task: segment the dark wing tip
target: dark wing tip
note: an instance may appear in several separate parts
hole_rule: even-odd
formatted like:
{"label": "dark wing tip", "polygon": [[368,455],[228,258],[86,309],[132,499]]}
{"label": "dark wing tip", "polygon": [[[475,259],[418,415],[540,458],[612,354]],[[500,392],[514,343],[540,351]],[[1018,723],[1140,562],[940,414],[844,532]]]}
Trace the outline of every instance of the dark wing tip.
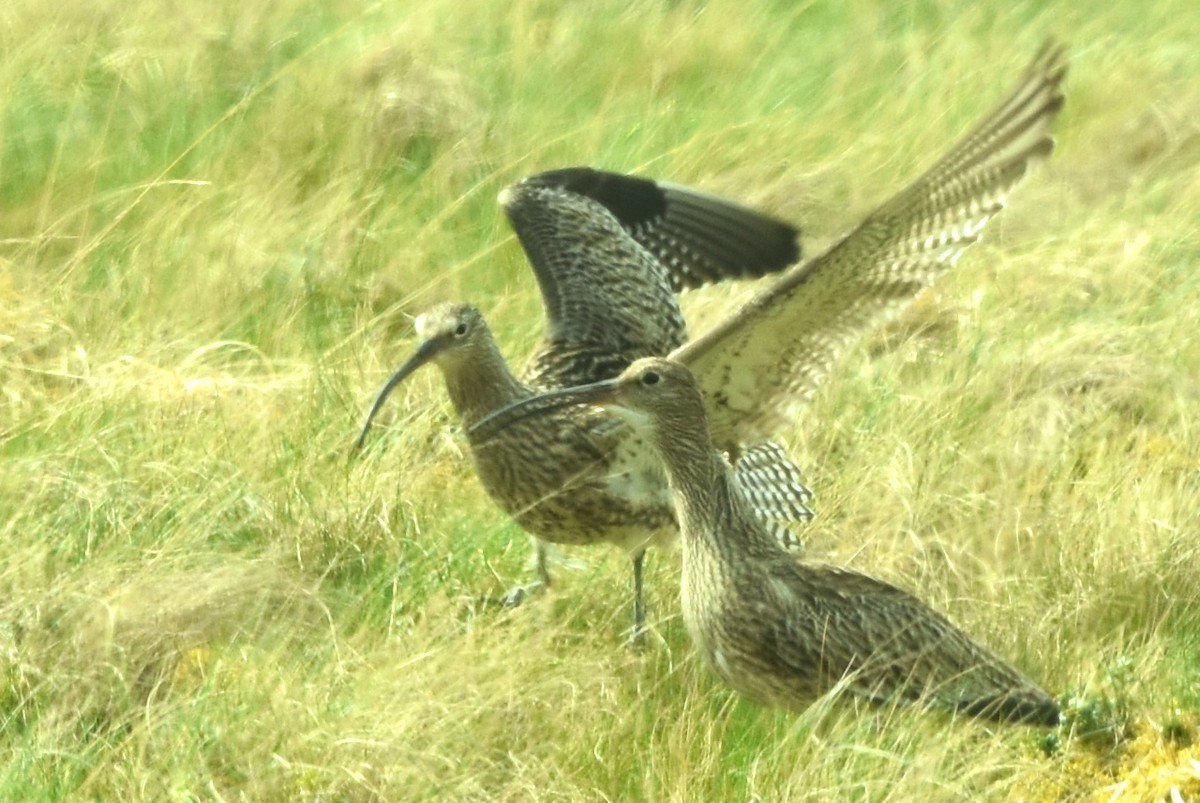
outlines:
{"label": "dark wing tip", "polygon": [[508,210],[521,196],[521,190],[527,188],[557,188],[595,200],[611,212],[626,229],[632,229],[649,224],[663,216],[666,211],[666,197],[658,185],[651,179],[599,170],[584,165],[547,171],[530,176],[511,186],[501,193],[501,202]]}
{"label": "dark wing tip", "polygon": [[522,216],[522,202],[538,203],[535,193],[526,190],[556,189],[585,197],[603,206],[641,246],[651,252],[667,271],[675,290],[733,278],[757,278],[797,264],[801,256],[800,233],[796,226],[728,200],[677,184],[661,183],[642,177],[578,166],[547,171],[526,178],[501,192],[500,201],[513,222]]}
{"label": "dark wing tip", "polygon": [[1067,71],[1067,64],[1066,59],[1067,47],[1065,43],[1053,36],[1049,36],[1042,43],[1036,52],[1032,62],[1031,71],[1040,71],[1048,74],[1057,83]]}
{"label": "dark wing tip", "polygon": [[644,233],[645,238],[661,242],[665,260],[673,259],[679,263],[678,271],[668,265],[681,287],[692,287],[729,278],[758,278],[782,270],[799,262],[802,252],[799,229],[790,223],[722,198],[679,185],[665,183],[660,185],[666,199],[667,209],[665,217],[657,227]]}

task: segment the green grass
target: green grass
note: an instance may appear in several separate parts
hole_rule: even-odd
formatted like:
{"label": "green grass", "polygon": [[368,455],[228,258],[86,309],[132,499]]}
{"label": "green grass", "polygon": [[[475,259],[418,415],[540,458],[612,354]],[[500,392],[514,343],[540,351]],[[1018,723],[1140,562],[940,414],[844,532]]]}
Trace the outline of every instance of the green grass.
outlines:
{"label": "green grass", "polygon": [[[0,800],[771,800],[1151,799],[1200,797],[1200,669],[1200,345],[1194,332],[1199,298],[1200,13],[1183,0],[1090,9],[1064,2],[770,3],[326,2],[181,4],[17,1],[0,10]],[[531,275],[493,200],[504,184],[541,169],[583,162],[697,185],[800,222],[814,253],[912,176],[997,98],[1049,33],[1070,43],[1072,64],[1057,151],[960,265],[904,318],[850,352],[783,440],[810,472],[820,514],[807,533],[813,551],[902,583],[1062,695],[1070,723],[1050,735],[825,700],[796,716],[736,700],[696,660],[677,615],[678,554],[653,553],[647,582],[658,639],[643,656],[621,648],[629,601],[626,559],[605,549],[573,551],[551,594],[512,612],[479,604],[526,574],[527,541],[478,488],[434,371],[414,378],[389,403],[390,428],[356,461],[347,452],[370,395],[412,345],[410,317],[436,301],[464,297],[484,307],[506,351],[519,362],[540,332],[540,301]],[[729,303],[724,287],[685,299],[696,331]]]}

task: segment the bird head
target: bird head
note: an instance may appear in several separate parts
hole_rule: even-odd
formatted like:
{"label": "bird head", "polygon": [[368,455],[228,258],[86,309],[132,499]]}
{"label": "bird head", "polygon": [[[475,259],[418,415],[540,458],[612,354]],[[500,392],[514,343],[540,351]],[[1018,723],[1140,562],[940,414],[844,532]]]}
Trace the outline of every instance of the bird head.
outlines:
{"label": "bird head", "polygon": [[491,335],[479,310],[469,303],[451,302],[439,305],[417,317],[414,325],[420,341],[413,355],[395,372],[377,395],[356,442],[356,449],[363,446],[373,420],[392,390],[418,369],[429,362],[435,362],[446,372],[454,371],[458,366],[468,363],[474,355],[491,347]]}
{"label": "bird head", "polygon": [[519,420],[547,410],[580,404],[589,404],[604,407],[617,414],[636,428],[644,430],[660,430],[664,425],[691,431],[697,429],[704,432],[705,416],[703,398],[690,372],[681,364],[663,358],[643,358],[634,362],[615,379],[539,394],[503,407],[482,419],[470,429],[470,436],[475,443],[481,444]]}

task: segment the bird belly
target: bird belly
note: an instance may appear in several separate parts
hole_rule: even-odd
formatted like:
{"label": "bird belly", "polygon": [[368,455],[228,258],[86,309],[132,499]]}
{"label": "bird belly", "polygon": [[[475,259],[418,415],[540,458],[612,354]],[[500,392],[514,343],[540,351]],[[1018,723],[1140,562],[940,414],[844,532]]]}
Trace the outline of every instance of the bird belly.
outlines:
{"label": "bird belly", "polygon": [[472,451],[479,476],[489,495],[527,531],[545,541],[566,545],[581,545],[604,541],[633,551],[654,542],[674,540],[675,514],[662,468],[646,444],[628,437],[629,428],[616,426],[613,416],[595,411],[605,417],[587,421],[550,419],[521,422]]}

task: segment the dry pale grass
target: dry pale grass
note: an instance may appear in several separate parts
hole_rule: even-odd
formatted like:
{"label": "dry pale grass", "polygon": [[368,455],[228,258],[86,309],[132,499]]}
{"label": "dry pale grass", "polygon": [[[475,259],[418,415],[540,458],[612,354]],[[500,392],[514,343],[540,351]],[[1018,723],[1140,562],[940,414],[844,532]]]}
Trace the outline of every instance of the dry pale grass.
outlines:
{"label": "dry pale grass", "polygon": [[[627,4],[459,3],[363,4],[349,1],[188,6],[19,2],[0,9],[0,776],[0,799],[512,800],[909,799],[1138,800],[1199,798],[1200,568],[1197,304],[1200,124],[1200,13],[1175,0],[1095,11],[1064,3]],[[903,318],[850,353],[784,439],[811,476],[820,515],[806,533],[811,551],[902,583],[1063,695],[1069,723],[1051,734],[987,727],[904,709],[856,710],[833,694],[798,716],[762,710],[732,697],[695,659],[677,616],[678,554],[654,553],[648,571],[655,644],[640,656],[621,648],[628,603],[626,559],[600,550],[569,553],[550,594],[521,609],[499,612],[485,601],[526,573],[527,540],[480,491],[432,370],[392,397],[383,435],[357,460],[347,451],[367,398],[411,345],[411,317],[435,301],[463,297],[481,304],[516,363],[540,333],[540,299],[493,201],[503,184],[535,170],[583,162],[694,183],[802,222],[814,253],[897,187],[994,100],[1047,33],[1069,41],[1073,63],[1056,154],[956,269]],[[690,293],[684,303],[698,332],[748,288]]]}

